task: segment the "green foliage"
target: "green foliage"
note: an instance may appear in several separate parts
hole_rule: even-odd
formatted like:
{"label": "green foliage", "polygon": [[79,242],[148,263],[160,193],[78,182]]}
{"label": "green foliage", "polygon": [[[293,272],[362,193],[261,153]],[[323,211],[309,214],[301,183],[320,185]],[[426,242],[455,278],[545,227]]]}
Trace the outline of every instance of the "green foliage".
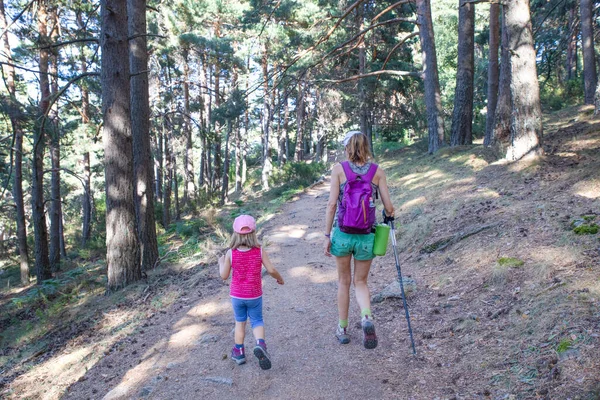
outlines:
{"label": "green foliage", "polygon": [[291,188],[306,187],[315,182],[322,174],[325,170],[325,163],[319,163],[291,162],[283,165],[283,167],[274,170],[270,178],[270,182],[273,186],[277,186],[281,185],[281,192],[282,192]]}
{"label": "green foliage", "polygon": [[175,233],[182,238],[188,239],[194,236],[199,236],[201,228],[206,227],[205,221],[198,219],[191,219],[189,220],[181,220],[171,224],[167,230],[167,232],[171,234]]}
{"label": "green foliage", "polygon": [[521,260],[516,258],[510,257],[502,257],[497,260],[498,265],[500,266],[514,268],[520,267],[524,265],[524,261]]}
{"label": "green foliage", "polygon": [[572,344],[571,340],[567,339],[563,339],[557,346],[556,348],[556,352],[559,354],[563,353],[572,348]]}
{"label": "green foliage", "polygon": [[573,230],[575,234],[580,235],[597,234],[599,230],[599,226],[597,224],[593,223],[591,224],[583,224],[576,227]]}

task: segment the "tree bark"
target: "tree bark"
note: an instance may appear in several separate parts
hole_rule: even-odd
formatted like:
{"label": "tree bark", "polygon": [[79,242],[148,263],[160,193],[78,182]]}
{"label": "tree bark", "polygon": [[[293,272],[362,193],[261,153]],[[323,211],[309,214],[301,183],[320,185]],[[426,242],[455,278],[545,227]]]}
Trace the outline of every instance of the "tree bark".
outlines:
{"label": "tree bark", "polygon": [[594,99],[597,82],[597,74],[595,53],[594,44],[594,32],[593,28],[594,24],[593,17],[593,0],[580,0],[581,33],[582,41],[584,88],[584,96],[585,104],[594,104]]}
{"label": "tree bark", "polygon": [[506,24],[506,6],[502,6],[502,13],[501,26],[502,30],[501,43],[501,56],[498,99],[494,116],[494,126],[491,140],[491,144],[496,146],[502,143],[506,143],[510,135],[511,102],[510,83],[511,79],[510,54],[508,40],[508,30]]}
{"label": "tree bark", "polygon": [[[93,199],[91,193],[91,176],[90,153],[87,151],[84,152],[82,161],[83,167],[83,178],[84,192],[81,199],[82,205],[82,229],[81,246],[85,247],[91,236],[92,212],[92,205]],[[80,85],[81,99],[82,102],[81,109],[82,124],[86,129],[90,122],[89,111],[89,94],[87,86],[85,84]],[[79,48],[80,53],[79,58],[81,64],[80,69],[82,74],[87,73],[87,59],[83,43]],[[76,20],[77,26],[81,31],[85,31],[85,25],[81,13],[77,13]]]}
{"label": "tree bark", "polygon": [[418,17],[419,31],[422,51],[426,109],[428,116],[428,130],[429,136],[428,153],[433,154],[443,145],[444,139],[444,129],[439,81],[435,43],[431,14],[430,0],[416,0]]}
{"label": "tree bark", "polygon": [[263,77],[263,100],[262,123],[263,136],[262,141],[263,145],[262,154],[262,166],[261,181],[263,190],[269,190],[269,185],[268,180],[272,167],[270,157],[269,139],[270,131],[271,107],[269,101],[269,86],[268,63],[268,54],[269,48],[266,40],[263,46],[263,52],[261,61]]}
{"label": "tree bark", "polygon": [[498,100],[499,78],[499,68],[498,55],[500,40],[500,22],[499,18],[500,10],[500,4],[490,4],[489,40],[488,75],[487,108],[486,123],[486,128],[483,146],[490,146],[492,142],[494,125],[494,117]]}
{"label": "tree bark", "polygon": [[472,144],[473,97],[474,89],[474,42],[475,20],[475,5],[469,2],[463,0],[459,0],[458,48],[458,63],[456,84],[450,143],[452,146]]}
{"label": "tree bark", "polygon": [[594,115],[598,116],[599,114],[600,116],[600,80],[597,85],[595,96],[595,110]]}
{"label": "tree bark", "polygon": [[82,196],[82,247],[85,247],[91,236],[91,209],[92,211],[91,202],[92,202],[91,193],[90,153],[86,151],[83,155],[83,167],[84,171],[83,175],[84,185],[84,192]]}
{"label": "tree bark", "polygon": [[[51,163],[51,195],[49,215],[50,225],[50,238],[49,255],[50,267],[53,272],[60,271],[61,249],[61,229],[62,211],[60,181],[60,137],[58,125],[58,116],[57,103],[49,112],[49,119],[45,125],[50,127],[49,131],[50,135],[49,148]],[[51,97],[55,97],[58,93],[58,48],[52,48],[49,53],[49,73],[51,77]],[[51,44],[58,42],[58,23],[55,5],[47,8],[49,26],[51,30],[49,35]]]}
{"label": "tree bark", "polygon": [[241,162],[242,158],[241,153],[241,131],[239,117],[236,122],[235,135],[235,192],[239,194],[242,190],[241,173]]}
{"label": "tree bark", "polygon": [[162,223],[164,228],[167,229],[171,222],[171,200],[173,180],[173,174],[171,150],[170,137],[170,126],[167,126],[167,120],[165,120],[163,127],[164,148],[165,168],[166,169],[165,176],[163,207],[163,219]]}
{"label": "tree bark", "polygon": [[140,243],[141,263],[143,271],[153,268],[158,258],[158,249],[155,220],[153,189],[154,181],[150,143],[150,114],[148,73],[148,56],[147,43],[146,0],[127,0],[128,22],[128,35],[135,38],[129,41],[129,56],[131,73],[130,86],[131,127],[133,142],[133,154],[135,189],[135,203],[136,219]]}
{"label": "tree bark", "polygon": [[[358,82],[358,91],[359,113],[359,122],[361,133],[366,136],[368,135],[367,128],[367,116],[366,93],[365,80],[361,78]],[[364,75],[366,71],[366,52],[365,39],[364,36],[359,39],[358,53],[359,75]],[[358,32],[362,32],[364,28],[364,10],[366,5],[363,3],[357,7],[357,24]]]}
{"label": "tree bark", "polygon": [[131,124],[130,117],[130,73],[127,14],[127,0],[101,0],[101,72],[102,94],[103,138],[105,157],[106,223],[106,234],[108,281],[109,291],[121,288],[141,278],[140,252],[136,222],[134,195],[134,171]]}
{"label": "tree bark", "polygon": [[184,127],[185,141],[184,170],[184,199],[183,204],[189,208],[191,200],[196,198],[196,187],[194,177],[193,154],[193,146],[192,131],[190,119],[190,101],[189,78],[188,49],[184,48],[184,63],[183,67],[184,73],[183,91],[184,97]]}
{"label": "tree bark", "polygon": [[570,9],[569,26],[569,30],[567,40],[567,48],[565,70],[565,77],[567,81],[568,81],[576,77],[576,72],[575,68],[577,53],[576,48],[577,50],[577,42],[578,30],[579,26],[576,22],[576,17],[577,7],[574,2]]}
{"label": "tree bark", "polygon": [[16,75],[15,68],[9,64],[13,64],[7,29],[7,23],[4,5],[4,0],[0,0],[0,30],[5,33],[2,37],[2,47],[4,51],[4,56],[8,62],[7,69],[6,80],[5,80],[9,96],[8,113],[14,137],[14,167],[13,194],[16,210],[17,238],[19,257],[21,285],[25,285],[29,284],[29,263],[25,211],[22,181],[23,133],[21,110],[16,97]]}
{"label": "tree bark", "polygon": [[303,152],[302,148],[303,142],[303,132],[304,110],[304,91],[302,79],[298,80],[298,91],[296,105],[296,109],[297,131],[296,139],[295,154],[294,161],[298,162],[303,160]]}
{"label": "tree bark", "polygon": [[227,120],[227,129],[225,141],[224,163],[223,172],[223,181],[222,186],[220,204],[224,205],[228,199],[229,181],[229,166],[230,162],[229,149],[229,143],[232,131],[232,122],[229,117]]}
{"label": "tree bark", "polygon": [[[45,129],[41,128],[35,128],[33,147],[32,178],[32,216],[35,235],[35,266],[37,278],[37,283],[41,284],[43,280],[50,279],[52,275],[50,264],[48,246],[48,234],[45,215],[44,203],[43,175],[45,140]],[[40,1],[38,11],[38,30],[40,37],[39,70],[40,94],[41,98],[40,103],[40,113],[43,119],[48,111],[50,100],[50,85],[48,72],[49,64],[49,52],[46,46],[49,41],[47,29],[48,18],[47,7],[47,1]]]}
{"label": "tree bark", "polygon": [[530,18],[529,0],[511,0],[506,6],[506,24],[508,35],[508,41],[510,54],[511,78],[510,90],[511,94],[511,123],[510,136],[506,156],[507,160],[518,160],[526,156],[533,156],[542,154],[542,127],[539,88],[536,65],[536,56]]}
{"label": "tree bark", "polygon": [[180,220],[181,218],[181,210],[179,196],[179,185],[177,173],[177,158],[175,153],[172,153],[172,157],[173,161],[172,163],[173,167],[173,177],[174,189],[175,211],[175,220]]}

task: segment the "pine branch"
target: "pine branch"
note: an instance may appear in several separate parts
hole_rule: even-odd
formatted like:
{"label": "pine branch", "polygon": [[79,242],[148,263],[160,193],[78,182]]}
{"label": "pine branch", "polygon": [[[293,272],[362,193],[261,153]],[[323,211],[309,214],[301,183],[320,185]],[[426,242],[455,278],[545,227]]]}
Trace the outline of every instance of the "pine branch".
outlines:
{"label": "pine branch", "polygon": [[371,20],[371,25],[387,12],[401,5],[409,3],[414,2],[414,0],[402,0],[392,5],[391,5],[383,10],[378,14]]}
{"label": "pine branch", "polygon": [[385,68],[392,54],[403,44],[409,39],[411,38],[419,35],[419,32],[415,32],[411,34],[402,39],[399,43],[395,45],[386,58],[382,66],[382,69],[386,69]]}
{"label": "pine branch", "polygon": [[14,23],[21,18],[21,16],[38,0],[31,0],[22,10],[11,22],[4,30],[0,35],[0,37],[3,37],[9,30]]}
{"label": "pine branch", "polygon": [[414,71],[406,71],[384,70],[376,71],[364,74],[352,76],[350,77],[338,80],[315,80],[318,82],[324,82],[337,84],[359,79],[386,74],[397,76],[404,76],[421,77],[421,73]]}

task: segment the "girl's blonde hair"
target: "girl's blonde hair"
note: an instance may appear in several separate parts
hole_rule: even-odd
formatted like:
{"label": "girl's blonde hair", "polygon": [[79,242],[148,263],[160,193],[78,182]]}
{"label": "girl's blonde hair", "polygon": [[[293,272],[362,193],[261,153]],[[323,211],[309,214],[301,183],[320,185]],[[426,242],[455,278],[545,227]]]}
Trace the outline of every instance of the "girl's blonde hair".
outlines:
{"label": "girl's blonde hair", "polygon": [[372,157],[372,155],[368,139],[363,133],[358,133],[351,136],[346,146],[346,150],[348,155],[348,160],[356,164],[364,164],[368,162]]}
{"label": "girl's blonde hair", "polygon": [[251,248],[260,247],[260,244],[257,238],[256,232],[254,231],[246,234],[242,234],[235,232],[233,232],[230,238],[229,243],[229,248],[233,250],[239,247],[243,246]]}

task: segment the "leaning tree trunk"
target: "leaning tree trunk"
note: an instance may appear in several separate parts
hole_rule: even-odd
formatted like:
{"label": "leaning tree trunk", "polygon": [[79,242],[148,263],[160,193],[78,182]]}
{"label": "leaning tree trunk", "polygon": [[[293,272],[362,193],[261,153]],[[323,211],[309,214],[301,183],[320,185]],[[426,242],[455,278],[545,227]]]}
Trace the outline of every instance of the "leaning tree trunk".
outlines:
{"label": "leaning tree trunk", "polygon": [[102,30],[100,38],[101,52],[101,71],[103,132],[106,202],[106,234],[108,281],[108,289],[113,290],[123,287],[141,278],[140,258],[134,200],[134,174],[132,139],[130,116],[130,72],[127,16],[127,4],[125,0],[101,0],[101,24]]}
{"label": "leaning tree trunk", "polygon": [[582,42],[583,64],[584,69],[583,73],[584,79],[584,94],[585,104],[594,104],[594,99],[597,81],[597,75],[594,42],[594,32],[593,28],[594,24],[593,15],[593,0],[581,0],[580,5],[581,31]]}
{"label": "leaning tree trunk", "polygon": [[530,18],[529,0],[511,0],[506,6],[506,24],[508,35],[509,50],[511,54],[510,60],[511,70],[511,82],[510,86],[511,98],[511,125],[510,136],[506,156],[507,160],[517,160],[530,155],[535,156],[543,153],[542,145],[542,126],[538,79],[536,65],[536,56]]}
{"label": "leaning tree trunk", "polygon": [[133,142],[133,153],[135,188],[135,203],[136,219],[140,243],[141,261],[142,269],[147,270],[153,268],[158,258],[158,248],[155,222],[153,188],[154,179],[150,143],[150,114],[148,76],[148,55],[146,35],[147,31],[146,16],[146,0],[127,0],[128,18],[128,35],[133,38],[129,43],[129,50],[130,66],[132,73],[130,80],[131,91],[130,96],[131,118],[131,126]]}
{"label": "leaning tree trunk", "polygon": [[500,22],[499,20],[500,4],[490,4],[489,41],[488,83],[487,98],[486,128],[483,146],[490,146],[493,138],[494,116],[498,100],[499,78],[499,70],[498,53],[500,41]]}
{"label": "leaning tree trunk", "polygon": [[463,0],[459,0],[458,52],[458,64],[451,133],[451,146],[472,144],[473,97],[474,89],[474,42],[475,20],[475,5],[469,2]]}
{"label": "leaning tree trunk", "polygon": [[[32,174],[32,187],[31,192],[32,200],[32,216],[35,235],[35,266],[38,284],[41,284],[43,280],[50,279],[52,275],[49,258],[48,243],[48,234],[44,209],[43,169],[44,165],[45,131],[43,126],[35,128],[33,147]],[[39,70],[40,93],[41,97],[40,106],[41,122],[45,124],[50,104],[50,85],[48,72],[49,62],[49,53],[47,45],[49,41],[47,30],[47,5],[46,1],[40,1],[38,11],[38,30],[40,37]]]}
{"label": "leaning tree trunk", "polygon": [[435,46],[435,41],[431,15],[430,0],[416,0],[418,17],[419,31],[422,51],[423,65],[423,73],[425,92],[425,101],[426,105],[429,137],[428,151],[430,154],[434,153],[443,145],[444,137],[444,126],[443,122],[441,98]]}
{"label": "leaning tree trunk", "polygon": [[0,0],[0,30],[5,33],[2,37],[2,47],[4,51],[4,56],[8,62],[6,66],[6,84],[9,96],[8,113],[14,137],[14,169],[13,194],[16,210],[17,238],[19,254],[20,274],[21,284],[26,286],[29,282],[29,263],[24,202],[23,198],[22,175],[23,132],[21,111],[16,98],[16,73],[13,64],[7,29],[7,24],[4,5],[4,0]]}

